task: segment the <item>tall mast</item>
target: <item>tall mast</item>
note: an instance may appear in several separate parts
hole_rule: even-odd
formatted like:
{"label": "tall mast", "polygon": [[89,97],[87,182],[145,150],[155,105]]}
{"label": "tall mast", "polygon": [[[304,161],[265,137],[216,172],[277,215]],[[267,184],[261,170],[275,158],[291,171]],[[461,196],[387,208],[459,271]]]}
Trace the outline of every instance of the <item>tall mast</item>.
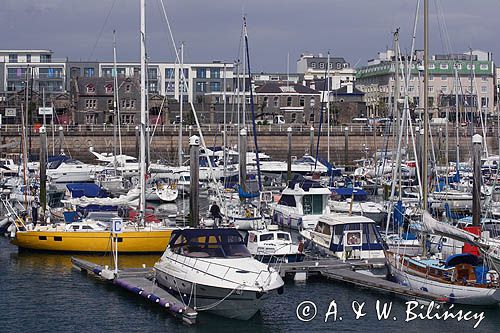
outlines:
{"label": "tall mast", "polygon": [[456,121],[455,125],[456,135],[456,170],[459,170],[460,155],[459,148],[459,96],[458,91],[460,83],[459,84],[458,65],[458,61],[455,67],[455,86],[456,84],[455,91],[455,105]]}
{"label": "tall mast", "polygon": [[113,30],[113,75],[113,90],[114,100],[113,104],[114,108],[114,129],[113,133],[114,139],[114,154],[113,152],[114,158],[114,167],[115,173],[116,175],[117,167],[117,126],[118,122],[117,113],[117,103],[118,105],[117,96],[117,92],[118,88],[117,79],[116,56],[116,41],[115,30]]}
{"label": "tall mast", "polygon": [[422,179],[423,206],[423,210],[427,211],[428,201],[427,203],[428,191],[428,163],[427,159],[429,147],[428,136],[429,125],[428,122],[428,80],[429,56],[428,33],[428,0],[424,0],[424,90],[423,113],[424,138],[423,139],[423,153],[421,157],[423,162]]}
{"label": "tall mast", "polygon": [[330,70],[330,51],[328,51],[327,56],[327,160],[330,164],[330,112],[330,76],[329,78]]}
{"label": "tall mast", "polygon": [[227,167],[226,169],[227,161],[227,127],[226,110],[227,106],[226,97],[226,84],[227,86],[226,78],[227,80],[226,73],[226,63],[224,63],[223,71],[223,119],[224,123],[223,144],[223,150],[224,172],[224,180],[226,179]]}
{"label": "tall mast", "polygon": [[145,45],[145,0],[140,0],[140,35],[141,65],[140,70],[141,104],[140,129],[140,187],[141,191],[140,196],[140,224],[144,224],[146,200],[145,196],[146,184],[146,139],[145,135],[146,125],[146,88]]}
{"label": "tall mast", "polygon": [[184,81],[183,57],[184,53],[184,44],[185,43],[181,42],[180,53],[181,53],[180,70],[181,89],[180,90],[180,100],[179,111],[180,115],[179,117],[179,121],[178,154],[178,159],[179,167],[181,167],[183,162],[182,149],[183,133],[182,135],[183,123],[183,103]]}

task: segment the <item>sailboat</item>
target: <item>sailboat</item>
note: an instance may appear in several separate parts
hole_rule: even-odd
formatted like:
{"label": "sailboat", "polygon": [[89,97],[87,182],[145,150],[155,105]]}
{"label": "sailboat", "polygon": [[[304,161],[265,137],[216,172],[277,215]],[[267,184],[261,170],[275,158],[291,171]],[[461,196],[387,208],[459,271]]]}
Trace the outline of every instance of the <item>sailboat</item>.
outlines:
{"label": "sailboat", "polygon": [[64,224],[46,225],[46,221],[39,221],[34,227],[27,217],[18,217],[14,223],[16,230],[12,232],[12,238],[11,242],[21,248],[41,250],[72,252],[111,252],[114,247],[113,243],[120,243],[118,252],[139,253],[163,252],[167,247],[173,228],[145,223],[146,199],[146,98],[147,91],[146,86],[145,26],[143,6],[141,6],[141,30],[140,34],[141,44],[141,122],[140,126],[141,138],[140,150],[141,156],[139,165],[140,169],[140,175],[139,186],[140,190],[139,211],[139,221],[124,224],[120,237],[114,237],[110,225],[99,221],[86,221],[85,224],[68,226]]}

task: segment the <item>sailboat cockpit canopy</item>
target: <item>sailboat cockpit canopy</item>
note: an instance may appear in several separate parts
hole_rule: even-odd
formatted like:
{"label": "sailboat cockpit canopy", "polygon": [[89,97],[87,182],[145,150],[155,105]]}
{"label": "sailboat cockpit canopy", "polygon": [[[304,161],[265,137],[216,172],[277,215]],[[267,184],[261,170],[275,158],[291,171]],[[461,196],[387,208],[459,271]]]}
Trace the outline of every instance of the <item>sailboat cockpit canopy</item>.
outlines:
{"label": "sailboat cockpit canopy", "polygon": [[169,246],[172,252],[182,255],[195,258],[246,258],[252,256],[246,247],[243,238],[236,229],[185,229],[183,230],[173,230]]}

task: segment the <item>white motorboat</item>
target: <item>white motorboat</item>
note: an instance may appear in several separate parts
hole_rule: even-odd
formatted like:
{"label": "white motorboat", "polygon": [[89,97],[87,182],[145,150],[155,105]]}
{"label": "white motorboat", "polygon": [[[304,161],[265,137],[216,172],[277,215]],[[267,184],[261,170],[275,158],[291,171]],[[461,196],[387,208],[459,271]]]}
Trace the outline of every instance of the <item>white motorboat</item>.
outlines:
{"label": "white motorboat", "polygon": [[198,311],[209,311],[215,314],[234,319],[247,320],[258,312],[263,302],[272,292],[282,293],[284,283],[276,270],[252,258],[244,243],[243,239],[236,229],[181,229],[173,231],[169,245],[159,261],[154,265],[156,282],[171,293],[183,299],[186,305],[191,306]]}
{"label": "white motorboat", "polygon": [[279,200],[272,208],[273,213],[272,215],[273,223],[294,229],[311,229],[315,227],[318,220],[321,215],[330,214],[330,209],[328,205],[328,199],[331,194],[330,190],[314,180],[307,179],[300,176],[295,176],[294,178],[283,191]]}
{"label": "white motorboat", "polygon": [[381,236],[374,221],[366,217],[343,214],[331,214],[320,218],[314,230],[303,230],[299,233],[306,239],[309,240],[324,250],[329,254],[343,260],[352,259],[364,260],[365,259],[376,259],[385,258],[384,251],[384,247]]}
{"label": "white motorboat", "polygon": [[423,247],[420,241],[417,237],[409,233],[404,234],[390,234],[385,237],[385,242],[388,247],[389,251],[396,253],[400,253],[408,255],[413,256],[421,255],[423,251]]}
{"label": "white motorboat", "polygon": [[63,155],[55,158],[47,164],[47,176],[51,183],[55,185],[59,188],[64,188],[66,183],[76,183],[93,182],[95,173],[104,170],[104,167],[94,165],[86,164],[77,160],[71,159]]}
{"label": "white motorboat", "polygon": [[305,255],[302,253],[303,249],[303,244],[299,245],[293,243],[290,233],[282,231],[279,231],[276,225],[272,225],[265,230],[253,230],[248,232],[248,240],[247,245],[248,249],[254,258],[265,263],[274,262],[298,262],[303,261]]}
{"label": "white motorboat", "polygon": [[336,213],[352,213],[350,214],[365,216],[373,220],[380,225],[385,219],[386,215],[386,211],[383,205],[370,201],[357,201],[349,198],[344,201],[338,200],[330,200],[329,205],[331,212]]}
{"label": "white motorboat", "polygon": [[177,198],[179,193],[177,188],[177,184],[172,181],[160,179],[153,179],[148,181],[146,185],[146,200],[154,201],[171,202],[175,201]]}

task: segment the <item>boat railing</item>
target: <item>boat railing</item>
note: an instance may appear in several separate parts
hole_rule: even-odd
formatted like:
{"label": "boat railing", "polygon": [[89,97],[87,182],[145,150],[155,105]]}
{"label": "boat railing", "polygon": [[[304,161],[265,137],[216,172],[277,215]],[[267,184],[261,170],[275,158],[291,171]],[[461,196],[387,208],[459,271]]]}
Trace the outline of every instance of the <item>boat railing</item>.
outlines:
{"label": "boat railing", "polygon": [[[217,263],[213,261],[207,261],[202,258],[190,257],[182,255],[176,254],[169,258],[184,265],[189,259],[189,266],[193,269],[199,272],[221,279],[232,283],[239,284],[240,282],[232,280],[228,276],[229,272],[237,273],[241,273],[243,270],[245,274],[252,273],[255,277],[252,286],[263,286],[259,282],[263,273],[269,276],[267,278],[264,282],[265,286],[270,278],[269,270],[252,271],[252,270],[234,268],[234,267],[220,263]],[[210,267],[216,266],[225,269],[224,275],[210,273]],[[179,257],[183,257],[183,261],[179,260]]]}

